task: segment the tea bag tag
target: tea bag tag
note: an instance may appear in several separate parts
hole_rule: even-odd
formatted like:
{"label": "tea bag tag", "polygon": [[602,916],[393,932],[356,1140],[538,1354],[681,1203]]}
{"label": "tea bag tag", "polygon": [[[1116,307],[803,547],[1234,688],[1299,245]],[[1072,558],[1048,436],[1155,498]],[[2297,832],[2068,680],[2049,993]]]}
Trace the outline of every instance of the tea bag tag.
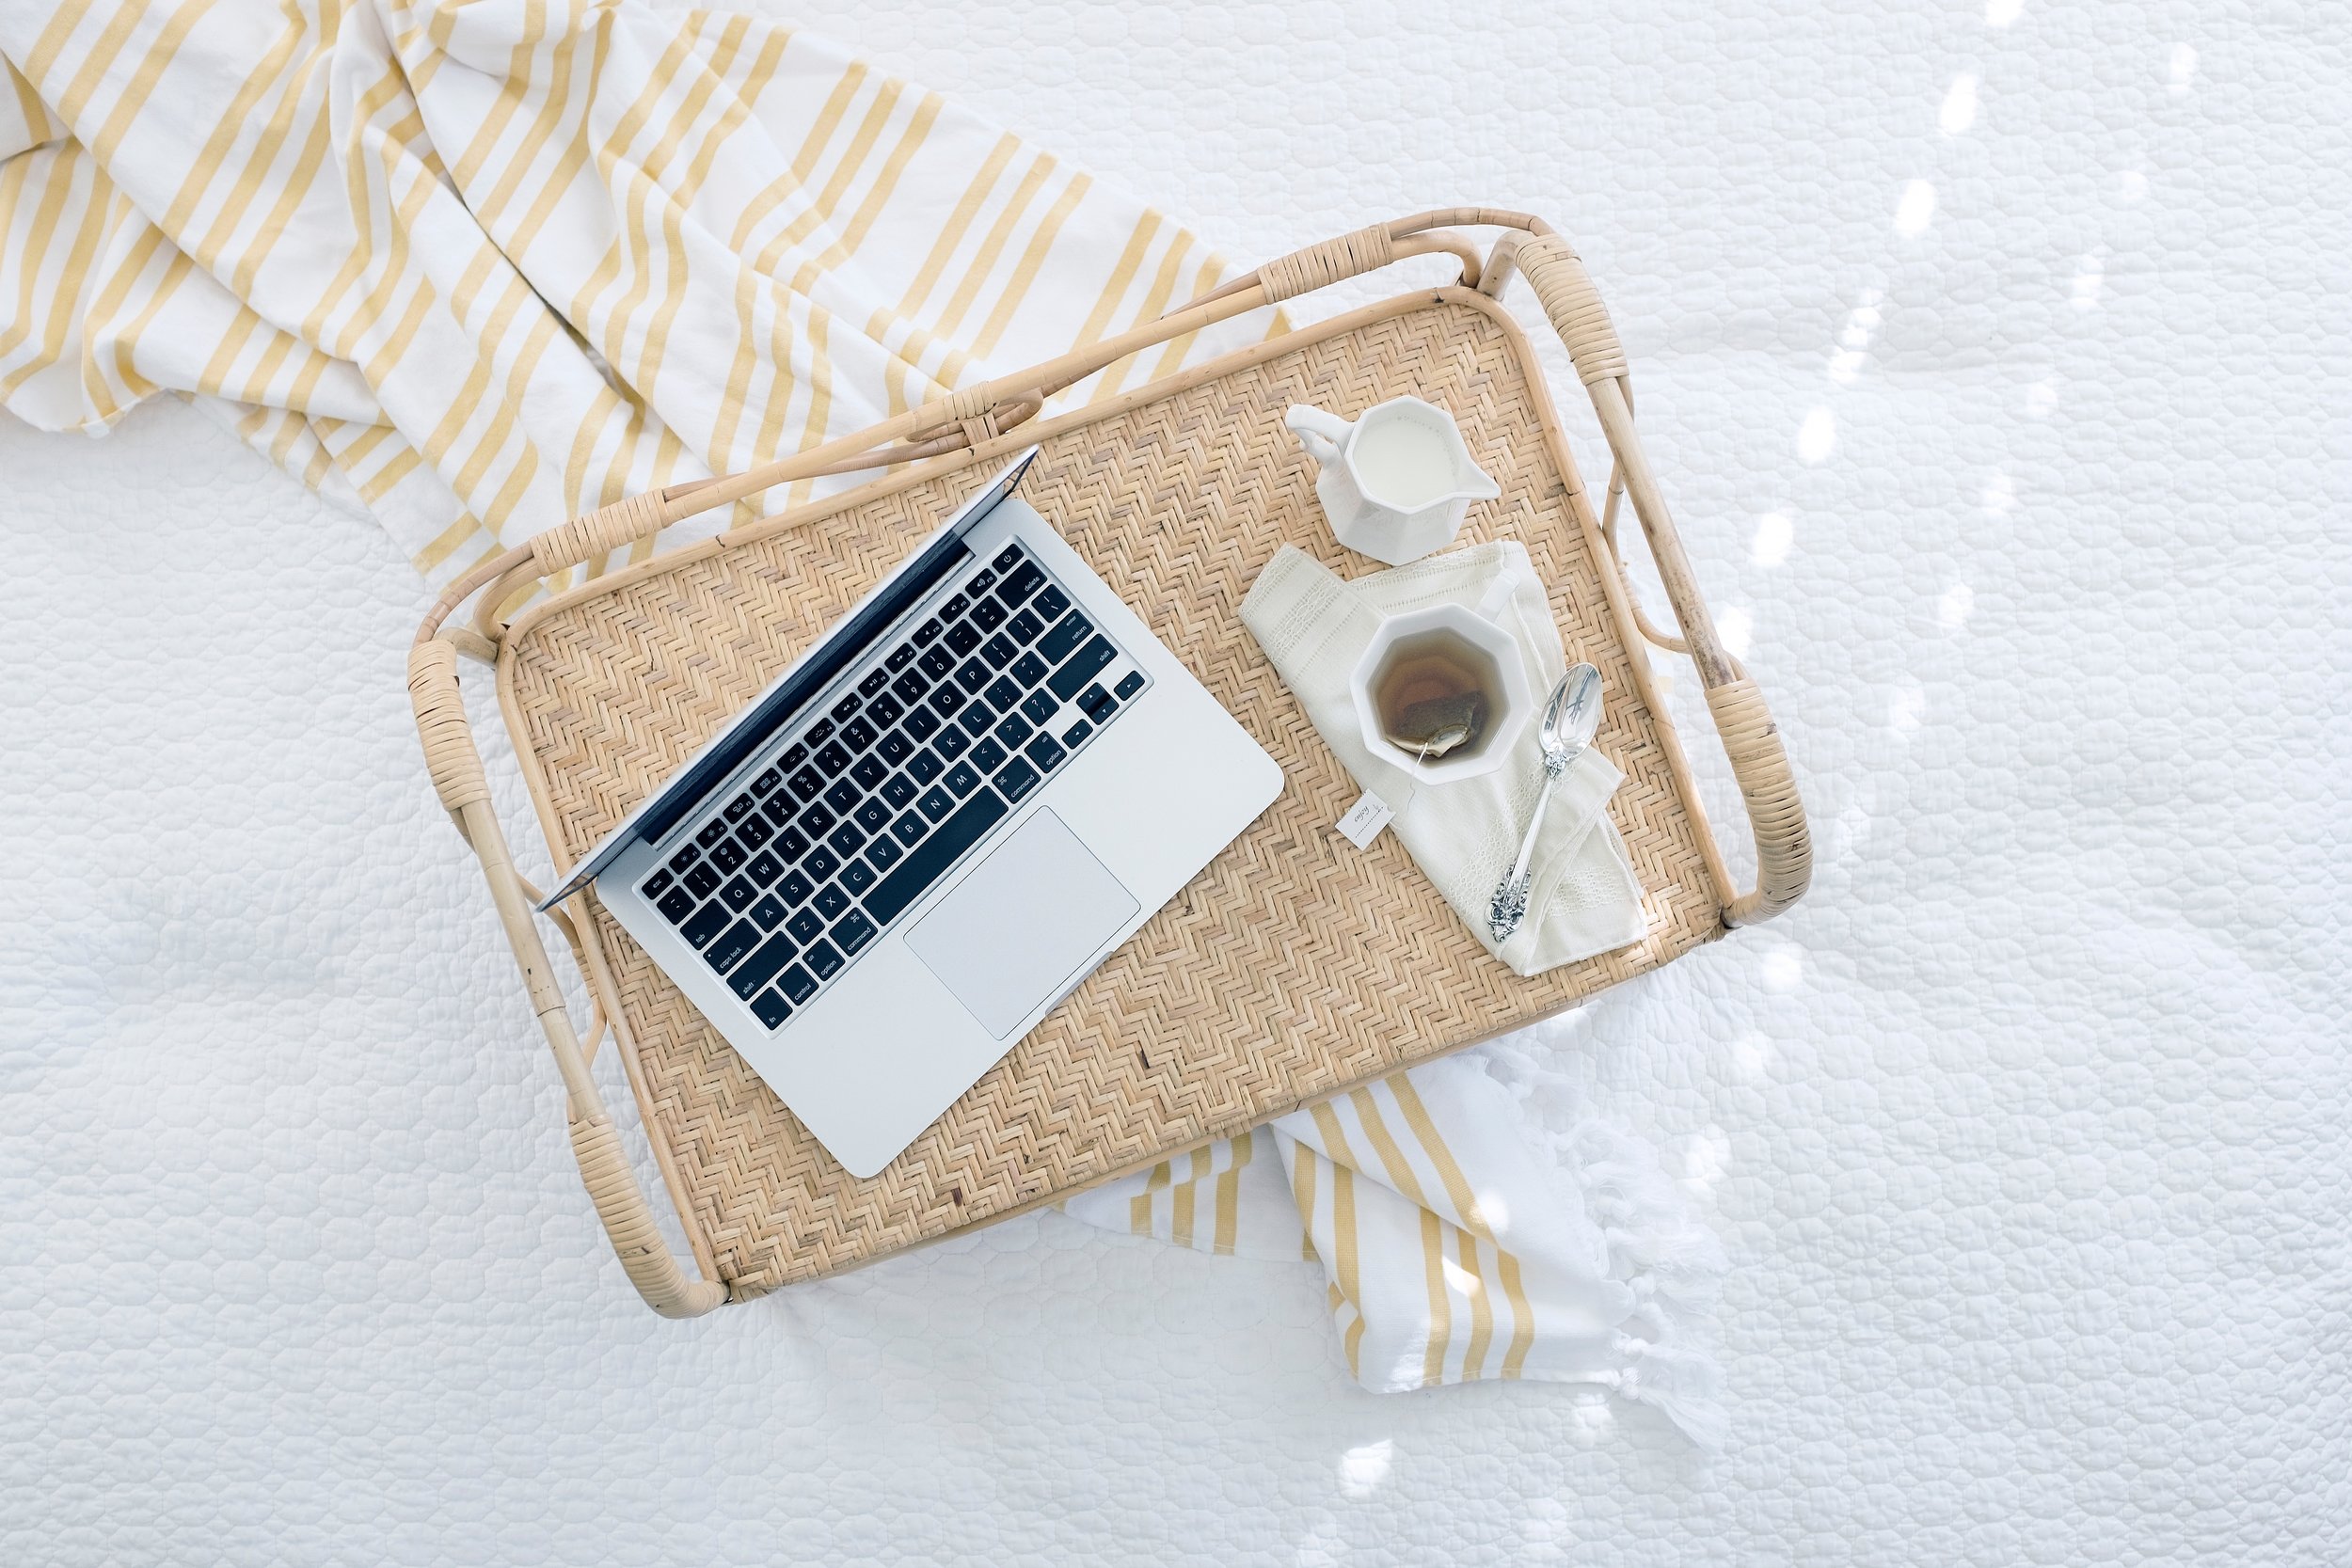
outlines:
{"label": "tea bag tag", "polygon": [[1366,849],[1395,816],[1394,812],[1378,795],[1367,790],[1337,822],[1337,831],[1359,849]]}
{"label": "tea bag tag", "polygon": [[1504,566],[1486,589],[1476,606],[1476,611],[1484,620],[1496,621],[1518,586],[1520,574],[1515,562],[1506,561]]}

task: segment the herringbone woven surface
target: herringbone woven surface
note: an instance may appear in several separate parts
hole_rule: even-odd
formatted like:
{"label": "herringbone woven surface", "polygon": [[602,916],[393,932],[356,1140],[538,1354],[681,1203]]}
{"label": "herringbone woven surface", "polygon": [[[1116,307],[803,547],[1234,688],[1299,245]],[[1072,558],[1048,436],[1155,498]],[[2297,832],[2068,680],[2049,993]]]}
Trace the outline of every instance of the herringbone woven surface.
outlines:
{"label": "herringbone woven surface", "polygon": [[[1721,934],[1718,908],[1694,831],[1609,617],[1596,564],[1568,503],[1577,478],[1553,465],[1512,335],[1473,308],[1436,301],[1048,437],[1022,489],[1285,769],[1277,803],[881,1175],[859,1181],[836,1164],[608,915],[597,916],[649,1098],[649,1131],[667,1141],[722,1275],[739,1297],[857,1263],[1239,1130],[1346,1086],[1545,1016]],[[1649,937],[1631,947],[1523,980],[1489,958],[1389,834],[1359,853],[1331,829],[1359,792],[1241,626],[1237,608],[1259,569],[1286,540],[1352,576],[1373,566],[1333,544],[1312,495],[1312,468],[1280,423],[1288,403],[1311,402],[1346,416],[1406,390],[1449,407],[1502,497],[1473,510],[1462,542],[1515,534],[1548,584],[1569,657],[1597,664],[1611,699],[1597,744],[1626,773],[1611,808],[1645,888]],[[822,521],[704,556],[560,608],[520,630],[507,657],[508,711],[567,863],[590,847],[948,513],[976,477],[961,471]]]}

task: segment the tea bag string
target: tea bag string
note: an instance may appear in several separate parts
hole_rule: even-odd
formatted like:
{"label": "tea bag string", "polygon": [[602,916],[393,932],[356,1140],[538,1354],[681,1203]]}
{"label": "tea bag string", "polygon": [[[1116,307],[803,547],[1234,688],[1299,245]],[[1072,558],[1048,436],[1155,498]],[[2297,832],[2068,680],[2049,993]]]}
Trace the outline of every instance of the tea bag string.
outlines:
{"label": "tea bag string", "polygon": [[[1477,615],[1500,625],[1499,617],[1518,587],[1522,576],[1517,562],[1506,558],[1502,568],[1481,595],[1474,608]],[[1396,818],[1401,821],[1407,816],[1422,792],[1423,784],[1419,769],[1426,760],[1430,749],[1440,736],[1435,734],[1424,737],[1416,753],[1414,768],[1407,773],[1409,787],[1405,800],[1394,805]]]}

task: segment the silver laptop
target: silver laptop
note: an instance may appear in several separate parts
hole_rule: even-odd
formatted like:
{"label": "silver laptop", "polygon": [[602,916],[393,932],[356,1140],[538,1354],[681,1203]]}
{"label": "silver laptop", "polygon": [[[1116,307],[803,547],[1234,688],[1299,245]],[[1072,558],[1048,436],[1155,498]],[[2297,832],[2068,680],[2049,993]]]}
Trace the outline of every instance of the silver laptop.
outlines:
{"label": "silver laptop", "polygon": [[1011,494],[1036,451],[1032,448],[957,514],[574,869],[543,909],[594,879],[604,904],[843,1166],[861,1178],[877,1173],[1273,800],[1280,770],[1036,511]]}

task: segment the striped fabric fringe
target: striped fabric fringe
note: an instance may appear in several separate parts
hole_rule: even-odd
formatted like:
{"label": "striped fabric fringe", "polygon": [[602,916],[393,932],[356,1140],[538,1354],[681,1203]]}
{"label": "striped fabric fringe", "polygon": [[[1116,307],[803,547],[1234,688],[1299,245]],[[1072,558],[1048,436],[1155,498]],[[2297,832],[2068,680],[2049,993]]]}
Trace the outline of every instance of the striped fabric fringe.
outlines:
{"label": "striped fabric fringe", "polygon": [[[325,497],[379,518],[428,578],[444,581],[492,552],[627,494],[755,464],[855,430],[949,390],[1115,334],[1220,282],[1225,266],[1178,226],[937,98],[771,24],[715,10],[663,15],[621,0],[71,0],[0,9],[0,403],[38,427],[99,431],[159,390],[186,396]],[[1064,399],[1095,398],[1280,328],[1267,312],[1109,369]],[[806,481],[704,523],[712,530],[813,492]]]}
{"label": "striped fabric fringe", "polygon": [[1321,1264],[1346,1368],[1365,1388],[1386,1393],[1495,1378],[1587,1383],[1660,1410],[1702,1447],[1719,1446],[1726,1431],[1712,1357],[1695,1344],[1691,1318],[1709,1306],[1724,1261],[1719,1243],[1643,1142],[1601,1121],[1569,1082],[1531,1049],[1509,1043],[1424,1065],[1066,1200],[1065,1212],[1089,1223],[1218,1255],[1314,1260]]}

